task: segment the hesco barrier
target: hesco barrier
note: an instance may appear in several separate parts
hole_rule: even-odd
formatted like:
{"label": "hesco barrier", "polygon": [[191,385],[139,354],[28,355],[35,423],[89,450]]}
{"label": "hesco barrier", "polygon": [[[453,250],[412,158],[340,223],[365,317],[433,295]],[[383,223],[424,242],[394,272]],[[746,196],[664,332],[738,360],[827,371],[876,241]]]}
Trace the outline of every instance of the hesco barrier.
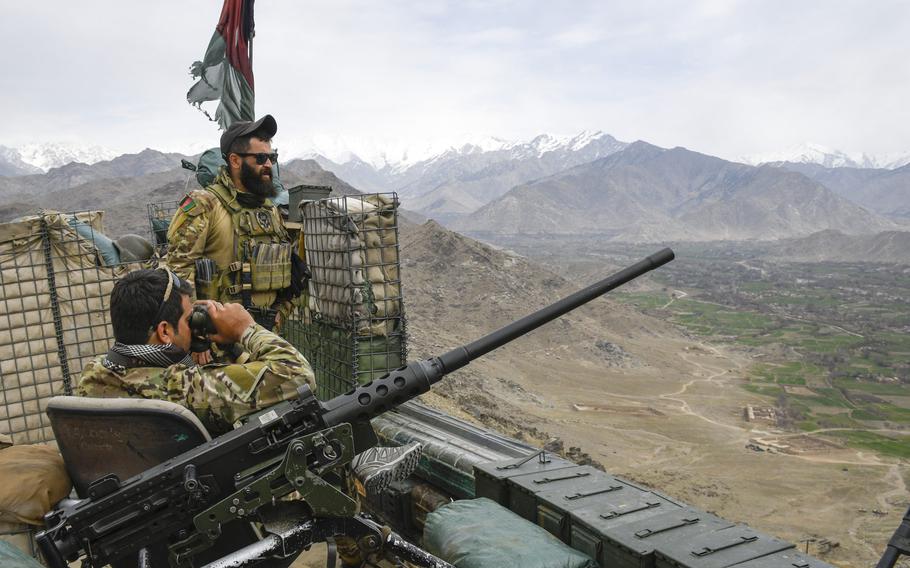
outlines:
{"label": "hesco barrier", "polygon": [[[9,434],[15,444],[43,442],[54,438],[44,411],[44,400],[56,395],[70,394],[86,362],[106,352],[113,340],[109,311],[109,297],[115,280],[141,264],[118,264],[119,254],[103,232],[102,211],[68,213],[45,212],[0,226],[0,433]],[[397,199],[396,194],[365,194],[302,203],[301,256],[305,257],[313,275],[298,309],[287,322],[283,333],[314,365],[321,398],[333,397],[406,363],[407,347],[399,267]],[[154,242],[164,234],[176,201],[148,205],[150,235]],[[167,248],[158,241],[160,254]]]}
{"label": "hesco barrier", "polygon": [[312,274],[306,295],[284,329],[283,335],[302,352],[313,365],[320,398],[334,397],[403,365],[407,359],[407,341],[401,285],[398,234],[398,201],[396,193],[353,195],[302,202],[300,206],[301,222],[300,251]]}
{"label": "hesco barrier", "polygon": [[45,400],[55,395],[69,394],[84,365],[91,359],[109,348],[112,334],[109,322],[108,299],[115,280],[139,264],[110,264],[117,255],[102,232],[102,212],[85,212],[71,213],[44,212],[17,221],[0,225],[0,433],[8,433],[16,444],[41,442],[53,439],[53,434],[44,412]]}

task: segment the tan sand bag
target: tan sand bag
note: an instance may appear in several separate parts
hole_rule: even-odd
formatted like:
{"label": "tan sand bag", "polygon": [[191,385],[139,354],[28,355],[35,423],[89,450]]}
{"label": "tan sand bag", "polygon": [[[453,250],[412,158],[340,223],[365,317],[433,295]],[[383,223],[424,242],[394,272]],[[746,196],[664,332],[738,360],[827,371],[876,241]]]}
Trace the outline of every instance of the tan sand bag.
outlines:
{"label": "tan sand bag", "polygon": [[25,523],[39,526],[43,525],[43,517],[58,502],[71,492],[71,482],[66,471],[62,457],[56,448],[46,445],[19,445],[6,447],[0,451],[0,477],[3,481],[0,485],[0,521],[11,523]]}

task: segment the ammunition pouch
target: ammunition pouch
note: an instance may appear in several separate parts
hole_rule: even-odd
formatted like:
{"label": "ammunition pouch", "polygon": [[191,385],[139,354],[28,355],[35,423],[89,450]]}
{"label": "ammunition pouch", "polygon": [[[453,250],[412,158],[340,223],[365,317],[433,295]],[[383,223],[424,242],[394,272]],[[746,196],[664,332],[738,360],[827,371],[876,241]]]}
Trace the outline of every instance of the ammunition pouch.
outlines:
{"label": "ammunition pouch", "polygon": [[261,243],[254,246],[249,259],[250,282],[252,291],[256,292],[277,291],[289,287],[291,283],[291,261],[292,245],[288,243]]}
{"label": "ammunition pouch", "polygon": [[215,262],[207,258],[203,258],[195,260],[195,290],[197,299],[217,299],[219,276]]}
{"label": "ammunition pouch", "polygon": [[217,181],[205,188],[217,197],[230,214],[234,235],[233,263],[212,268],[210,281],[200,279],[197,270],[197,297],[217,300],[223,302],[240,302],[253,315],[257,322],[270,329],[274,326],[275,313],[274,306],[285,298],[285,291],[292,287],[293,280],[292,255],[294,248],[276,208],[270,204],[252,208],[245,208],[238,202],[235,194],[223,183]]}

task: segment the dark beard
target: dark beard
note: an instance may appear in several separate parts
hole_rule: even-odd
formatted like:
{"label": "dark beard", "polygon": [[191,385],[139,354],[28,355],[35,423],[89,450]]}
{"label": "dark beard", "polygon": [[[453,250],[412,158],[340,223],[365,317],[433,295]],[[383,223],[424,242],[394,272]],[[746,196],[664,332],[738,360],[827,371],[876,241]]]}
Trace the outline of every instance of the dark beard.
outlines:
{"label": "dark beard", "polygon": [[266,181],[259,175],[253,167],[244,162],[241,162],[240,180],[244,188],[251,193],[263,198],[272,198],[277,195],[277,191],[271,180]]}

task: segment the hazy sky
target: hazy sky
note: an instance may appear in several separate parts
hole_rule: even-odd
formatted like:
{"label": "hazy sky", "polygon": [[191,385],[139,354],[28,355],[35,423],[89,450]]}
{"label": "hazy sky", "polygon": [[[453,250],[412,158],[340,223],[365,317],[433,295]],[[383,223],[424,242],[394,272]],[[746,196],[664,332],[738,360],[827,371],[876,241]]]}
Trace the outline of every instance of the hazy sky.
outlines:
{"label": "hazy sky", "polygon": [[[900,1],[593,1],[350,1],[258,0],[254,60],[258,113],[272,112],[279,121],[278,145],[296,150],[309,138],[323,136],[363,137],[410,141],[457,139],[466,134],[525,139],[541,132],[572,134],[582,130],[603,130],[625,141],[642,139],[664,147],[680,146],[729,158],[779,150],[808,141],[848,151],[876,154],[910,151],[910,2]],[[187,67],[202,56],[220,13],[221,1],[48,0],[28,2],[0,0],[0,110],[0,145],[14,146],[33,141],[78,141],[128,152],[147,147],[179,151],[214,144],[218,129],[184,101],[192,82]]]}

